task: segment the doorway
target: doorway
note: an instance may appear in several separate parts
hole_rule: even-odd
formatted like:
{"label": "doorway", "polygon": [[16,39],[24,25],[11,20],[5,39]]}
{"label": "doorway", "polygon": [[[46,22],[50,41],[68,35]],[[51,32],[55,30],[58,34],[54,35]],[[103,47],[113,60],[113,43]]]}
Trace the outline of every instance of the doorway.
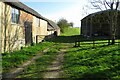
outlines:
{"label": "doorway", "polygon": [[33,43],[32,36],[32,22],[27,22],[27,20],[24,24],[25,30],[25,44],[27,45],[31,44],[30,45]]}

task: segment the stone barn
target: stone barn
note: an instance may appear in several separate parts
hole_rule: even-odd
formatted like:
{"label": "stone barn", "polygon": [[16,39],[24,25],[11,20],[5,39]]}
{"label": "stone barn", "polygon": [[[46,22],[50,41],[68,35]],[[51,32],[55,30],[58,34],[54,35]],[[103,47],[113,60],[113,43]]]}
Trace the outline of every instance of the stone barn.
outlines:
{"label": "stone barn", "polygon": [[[0,2],[0,53],[6,52],[10,52],[15,50],[19,50],[21,47],[28,46],[32,45],[34,43],[38,43],[42,41],[45,37],[49,35],[48,32],[54,33],[56,31],[60,29],[57,25],[57,28],[55,23],[53,23],[51,24],[52,21],[51,21],[46,18],[45,18],[42,16],[37,12],[31,8],[24,4],[20,2],[9,2],[9,0],[5,0]],[[57,35],[59,35],[59,32],[58,33],[57,31]],[[49,28],[51,27],[52,29]],[[49,29],[50,31],[47,30]],[[49,25],[51,26],[48,26]]]}

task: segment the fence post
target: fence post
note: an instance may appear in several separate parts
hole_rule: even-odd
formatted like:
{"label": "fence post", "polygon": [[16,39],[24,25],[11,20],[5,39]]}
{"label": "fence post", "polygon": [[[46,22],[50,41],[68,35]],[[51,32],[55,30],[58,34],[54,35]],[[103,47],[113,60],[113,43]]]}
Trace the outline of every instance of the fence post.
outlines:
{"label": "fence post", "polygon": [[80,47],[80,40],[78,43],[78,47]]}
{"label": "fence post", "polygon": [[93,36],[93,48],[95,48],[95,41]]}
{"label": "fence post", "polygon": [[76,36],[75,39],[75,47],[80,47],[80,44],[79,37]]}
{"label": "fence post", "polygon": [[108,39],[108,45],[110,45],[110,39]]}

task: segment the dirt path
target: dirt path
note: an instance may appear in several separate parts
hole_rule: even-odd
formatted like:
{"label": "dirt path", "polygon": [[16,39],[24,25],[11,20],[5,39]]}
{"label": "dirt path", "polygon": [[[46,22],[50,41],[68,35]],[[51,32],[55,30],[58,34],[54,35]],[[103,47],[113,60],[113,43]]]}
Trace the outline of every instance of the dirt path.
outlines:
{"label": "dirt path", "polygon": [[[52,62],[51,63],[47,68],[46,70],[42,71],[41,75],[42,73],[42,76],[40,77],[45,78],[61,78],[63,73],[63,70],[61,68],[63,64],[64,58],[65,52],[66,54],[67,48],[68,50],[71,45],[69,44],[64,43],[63,45],[62,43],[60,48],[58,48],[59,50],[54,61]],[[37,54],[34,58],[33,56],[32,60],[28,61],[21,65],[16,69],[12,71],[11,72],[4,75],[4,78],[14,78],[20,74],[22,71],[23,73],[23,69],[24,71],[32,62],[33,64],[35,60],[39,58],[40,58],[40,56],[47,52],[49,49],[50,48],[46,49],[42,52],[43,53]],[[54,46],[53,46],[51,47],[56,47]],[[58,44],[57,46],[59,46]],[[34,72],[33,73],[34,75]]]}
{"label": "dirt path", "polygon": [[13,69],[9,70],[11,71],[2,75],[2,78],[14,78],[18,75],[28,66],[33,62],[40,57],[42,56],[40,55],[42,55],[46,52],[47,52],[49,48],[44,49],[46,50],[42,50],[44,51],[37,54],[36,55],[36,56],[32,58],[33,59],[26,61],[28,62],[25,62],[17,67],[17,68]]}
{"label": "dirt path", "polygon": [[46,71],[44,71],[43,76],[43,78],[61,78],[61,76],[63,72],[61,68],[62,66],[62,64],[64,60],[64,55],[67,50],[65,47],[64,49],[60,49],[60,50],[57,56],[56,55],[56,59],[52,62],[50,66],[49,65]]}

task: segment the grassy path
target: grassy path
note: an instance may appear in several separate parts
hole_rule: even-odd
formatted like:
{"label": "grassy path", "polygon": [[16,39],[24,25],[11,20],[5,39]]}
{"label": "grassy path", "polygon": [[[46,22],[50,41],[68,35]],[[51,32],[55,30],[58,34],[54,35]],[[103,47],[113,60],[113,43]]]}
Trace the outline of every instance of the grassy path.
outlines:
{"label": "grassy path", "polygon": [[[95,79],[97,80],[99,78],[103,79],[103,78],[108,80],[116,79],[120,79],[120,54],[119,50],[120,51],[119,47],[117,43],[114,45],[107,45],[107,43],[96,44],[95,48],[92,48],[93,45],[92,44],[88,44],[88,42],[82,42],[80,47],[73,47],[74,45],[74,43],[70,42],[72,43],[63,42],[65,43],[59,42],[60,43],[54,42],[54,47],[51,46],[42,56],[33,62],[16,78],[46,78],[67,78],[71,79],[80,78],[87,79],[91,78],[95,80]],[[72,38],[72,36],[70,40],[69,38],[69,42]],[[67,38],[66,41],[68,40]],[[63,40],[62,38],[61,40]]]}
{"label": "grassy path", "polygon": [[49,48],[45,48],[47,49],[43,50],[43,52],[38,53],[36,56],[26,62],[24,62],[24,63],[20,65],[16,68],[11,69],[10,72],[9,72],[5,74],[3,74],[3,78],[14,78],[18,75],[28,66],[32,63],[34,62],[34,60],[38,59],[38,58],[44,54],[44,53],[48,51]]}
{"label": "grassy path", "polygon": [[52,62],[50,66],[49,65],[47,69],[44,73],[43,79],[44,78],[60,78],[61,70],[61,66],[63,61],[64,55],[64,51],[60,50],[60,51],[56,57],[56,59]]}
{"label": "grassy path", "polygon": [[59,36],[51,39],[47,41],[55,43],[56,46],[52,48],[51,48],[42,56],[33,63],[25,70],[23,72],[18,78],[64,78],[72,80],[76,80],[74,79],[79,78],[77,79],[81,78],[87,80],[88,80],[91,78],[93,80],[120,80],[120,44],[110,45],[109,45],[106,43],[102,43],[103,41],[107,42],[105,40],[101,41],[96,41],[99,43],[95,45],[95,48],[91,48],[93,47],[93,44],[90,44],[90,41],[85,42],[81,42],[81,46],[79,47],[72,47],[74,46],[75,38],[76,40],[75,36],[70,36],[68,35],[66,36],[62,35],[64,36]]}
{"label": "grassy path", "polygon": [[28,65],[28,68],[22,72],[19,76],[16,77],[18,78],[61,78],[63,73],[62,66],[63,68],[64,56],[66,52],[68,48],[69,49],[70,46],[74,46],[66,43],[56,44],[58,43],[54,44],[57,46],[49,48],[46,53],[43,53],[45,54],[33,62],[29,67]]}
{"label": "grassy path", "polygon": [[56,59],[51,63],[52,64],[48,66],[46,70],[43,74],[44,75],[43,78],[61,78],[63,73],[62,67],[63,65],[64,57],[65,53],[69,47],[67,44],[64,44],[63,48],[62,46],[62,50],[61,48],[57,56],[56,55]]}

